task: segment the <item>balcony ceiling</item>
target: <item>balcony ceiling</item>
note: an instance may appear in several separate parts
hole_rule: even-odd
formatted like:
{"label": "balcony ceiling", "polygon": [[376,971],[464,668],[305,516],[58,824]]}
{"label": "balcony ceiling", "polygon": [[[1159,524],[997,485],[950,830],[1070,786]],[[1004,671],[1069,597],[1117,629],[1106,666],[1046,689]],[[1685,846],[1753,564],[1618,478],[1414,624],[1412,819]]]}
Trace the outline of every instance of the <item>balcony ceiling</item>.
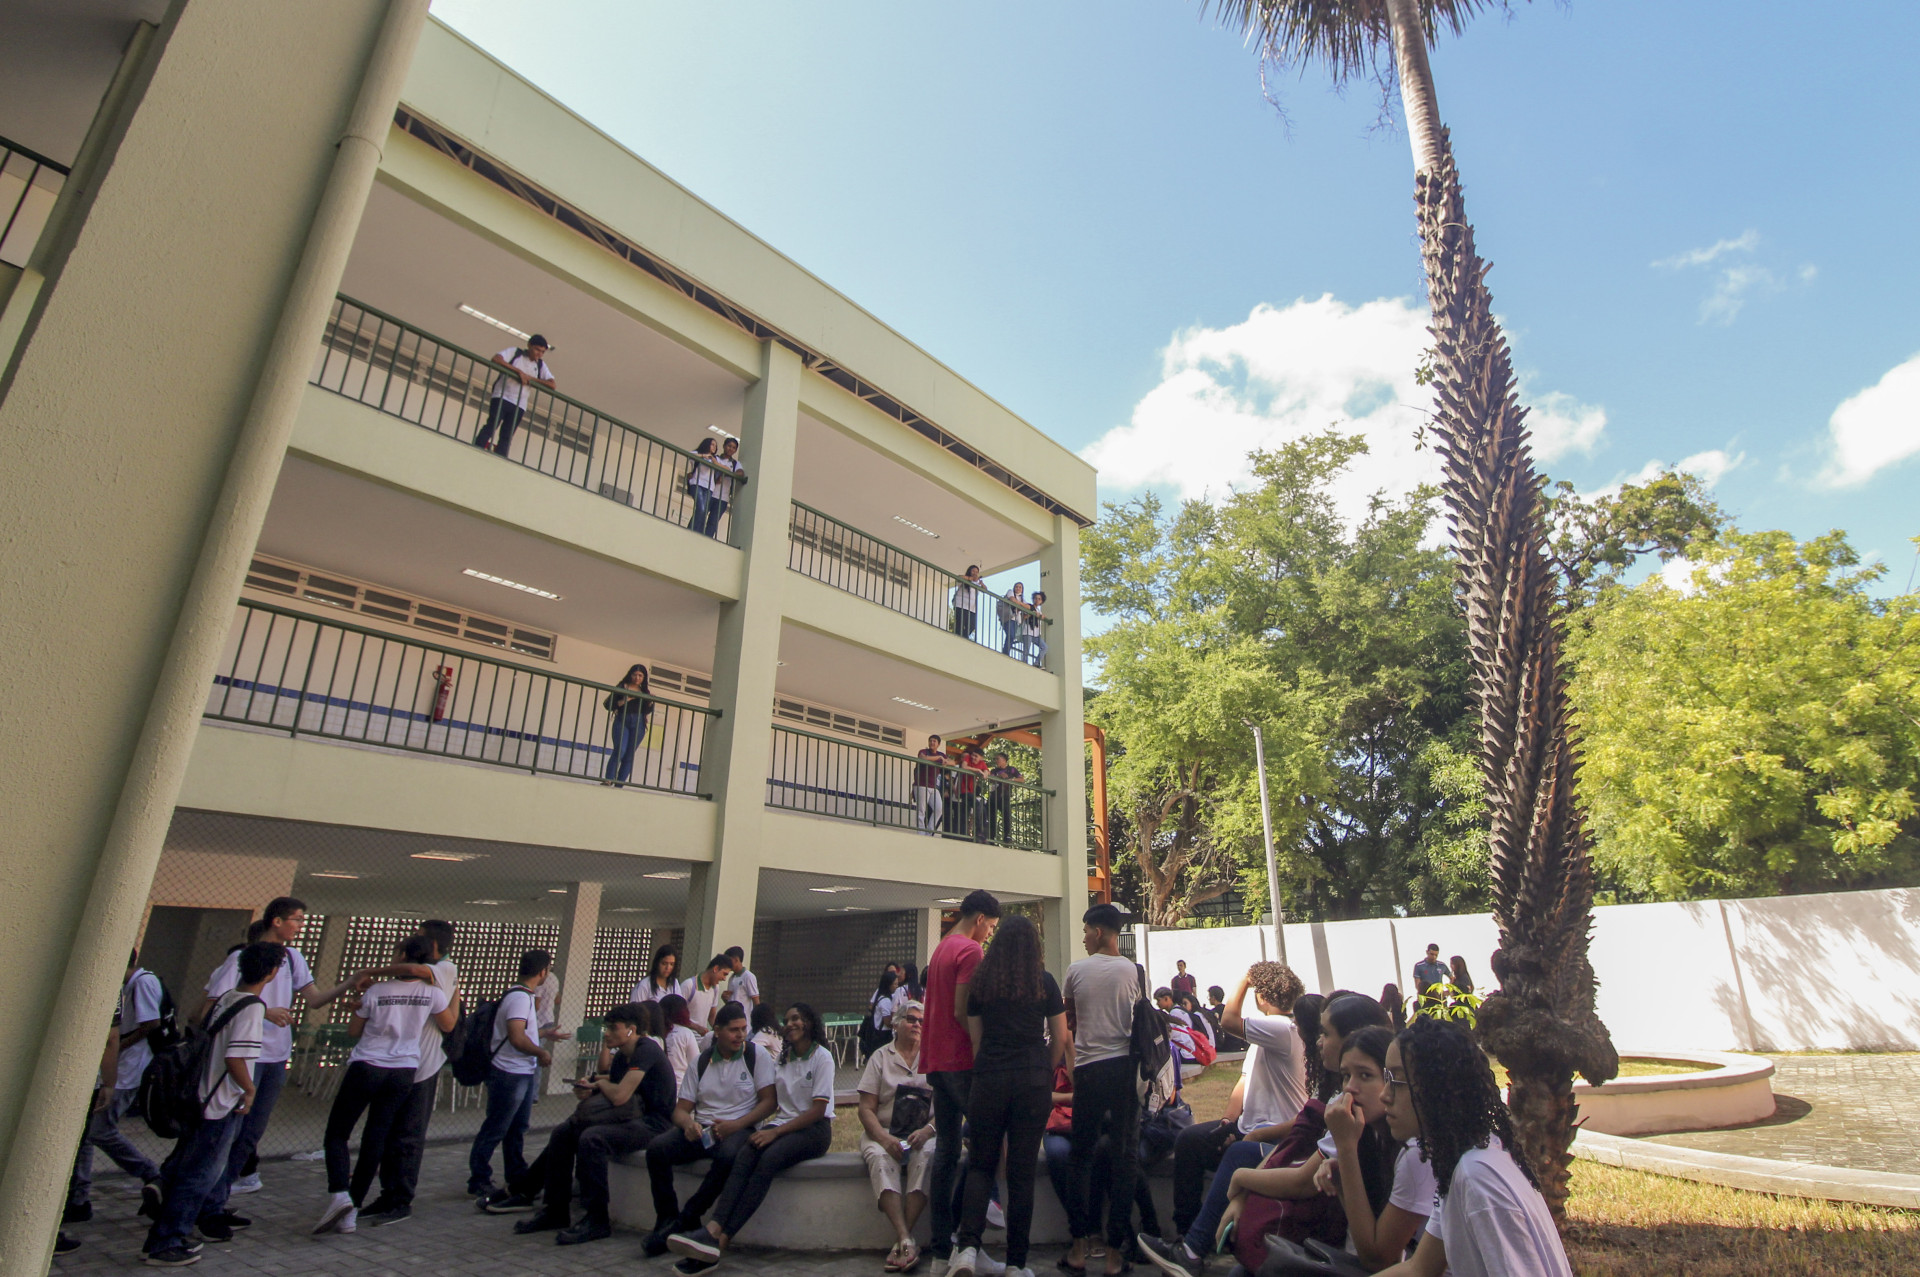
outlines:
{"label": "balcony ceiling", "polygon": [[[790,623],[783,625],[777,685],[781,693],[904,727],[909,750],[918,749],[929,732],[947,733],[988,723],[1030,722],[1034,716],[1035,706],[1008,695],[984,689]],[[928,626],[925,637],[932,651],[964,640]],[[894,696],[934,707],[932,712],[900,702]]]}
{"label": "balcony ceiling", "polygon": [[[258,545],[260,552],[563,635],[558,657],[569,672],[598,681],[616,682],[625,667],[595,673],[575,668],[566,651],[566,639],[582,640],[624,654],[702,672],[711,671],[719,605],[705,596],[545,540],[298,457],[286,459]],[[466,567],[532,585],[563,596],[552,601],[464,575]]]}
{"label": "balcony ceiling", "polygon": [[[375,184],[340,290],[345,294],[461,346],[489,355],[518,339],[457,310],[463,303],[556,343],[551,363],[560,391],[683,448],[710,437],[709,424],[738,433],[746,390],[739,379],[629,316],[511,251],[449,220],[383,184]],[[952,572],[977,562],[988,569],[1030,561],[1040,547],[1034,539],[964,501],[953,492],[804,413],[799,424],[794,498]],[[897,514],[939,534],[937,540],[894,520]]]}
{"label": "balcony ceiling", "polygon": [[8,0],[0,5],[0,135],[70,168],[139,21],[158,24],[166,14],[168,0]]}

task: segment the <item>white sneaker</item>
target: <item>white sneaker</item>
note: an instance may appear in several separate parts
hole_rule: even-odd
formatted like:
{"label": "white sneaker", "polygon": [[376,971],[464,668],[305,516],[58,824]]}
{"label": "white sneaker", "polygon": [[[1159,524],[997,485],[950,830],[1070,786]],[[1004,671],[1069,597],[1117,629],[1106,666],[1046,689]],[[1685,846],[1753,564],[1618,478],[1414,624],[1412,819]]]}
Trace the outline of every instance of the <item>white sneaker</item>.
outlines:
{"label": "white sneaker", "polygon": [[975,1248],[969,1247],[953,1253],[946,1271],[946,1277],[975,1277],[979,1257]]}
{"label": "white sneaker", "polygon": [[350,1234],[356,1232],[357,1222],[357,1208],[349,1207],[336,1225],[334,1231],[341,1234]]}
{"label": "white sneaker", "polygon": [[1009,1270],[1004,1262],[993,1259],[983,1248],[977,1254],[973,1271],[980,1277],[1005,1277]]}
{"label": "white sneaker", "polygon": [[261,1191],[263,1184],[260,1176],[257,1172],[236,1179],[230,1187],[230,1192],[236,1194],[248,1194]]}
{"label": "white sneaker", "polygon": [[319,1222],[311,1231],[316,1236],[329,1234],[341,1230],[339,1226],[342,1220],[353,1216],[355,1212],[349,1194],[345,1192],[331,1194]]}

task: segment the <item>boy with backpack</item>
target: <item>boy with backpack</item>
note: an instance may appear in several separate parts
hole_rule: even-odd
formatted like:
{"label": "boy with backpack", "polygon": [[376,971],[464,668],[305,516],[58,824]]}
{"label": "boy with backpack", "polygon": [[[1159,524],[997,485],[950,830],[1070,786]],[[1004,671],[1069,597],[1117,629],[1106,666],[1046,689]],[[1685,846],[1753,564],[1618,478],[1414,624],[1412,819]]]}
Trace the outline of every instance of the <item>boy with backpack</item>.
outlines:
{"label": "boy with backpack", "polygon": [[173,1044],[175,1032],[173,1006],[158,976],[138,966],[137,948],[130,955],[116,1019],[119,1040],[115,1074],[100,1078],[101,1087],[111,1088],[113,1094],[104,1107],[97,1107],[91,1114],[73,1166],[63,1225],[92,1219],[91,1190],[93,1150],[98,1147],[124,1171],[142,1181],[141,1215],[154,1216],[160,1204],[160,1170],[118,1127],[131,1107],[157,1041],[164,1047]]}
{"label": "boy with backpack", "polygon": [[238,984],[215,1000],[195,1037],[169,1055],[185,1054],[184,1097],[177,1093],[162,1098],[146,1087],[150,1123],[164,1100],[186,1127],[161,1170],[162,1206],[143,1246],[145,1262],[159,1266],[186,1266],[198,1261],[200,1247],[188,1235],[207,1207],[220,1205],[209,1200],[224,1181],[233,1140],[256,1099],[253,1065],[260,1053],[266,1016],[261,992],[286,961],[286,949],[276,942],[251,943],[237,955]]}
{"label": "boy with backpack", "polygon": [[[468,1191],[484,1208],[505,1206],[514,1195],[493,1185],[491,1163],[493,1151],[504,1144],[504,1167],[509,1183],[522,1179],[528,1170],[522,1143],[538,1088],[540,1067],[552,1064],[551,1053],[537,1040],[538,1018],[535,990],[546,980],[552,965],[551,954],[543,950],[529,950],[522,956],[518,982],[495,1003],[481,1005],[474,1018],[480,1019],[491,1005],[492,1013],[476,1025],[469,1025],[464,1038],[468,1055],[483,1041],[490,1064],[486,1075],[487,1113],[470,1149]],[[521,1201],[513,1209],[528,1210],[531,1204]],[[464,1070],[456,1064],[456,1077]]]}

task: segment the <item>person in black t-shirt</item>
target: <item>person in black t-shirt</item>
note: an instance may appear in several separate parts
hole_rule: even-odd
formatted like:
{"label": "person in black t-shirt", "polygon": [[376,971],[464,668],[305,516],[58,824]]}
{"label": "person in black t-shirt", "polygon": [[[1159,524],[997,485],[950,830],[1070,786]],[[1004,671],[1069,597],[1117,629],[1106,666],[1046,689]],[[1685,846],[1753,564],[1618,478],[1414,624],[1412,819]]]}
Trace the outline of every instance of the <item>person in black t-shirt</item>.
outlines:
{"label": "person in black t-shirt", "polygon": [[[643,1010],[632,1003],[613,1008],[605,1018],[604,1043],[598,1070],[573,1084],[580,1103],[574,1115],[555,1129],[546,1149],[521,1182],[510,1185],[514,1193],[528,1199],[545,1190],[544,1209],[514,1227],[518,1235],[561,1229],[555,1241],[563,1246],[605,1239],[612,1233],[609,1211],[608,1164],[612,1159],[644,1147],[667,1129],[676,1100],[677,1084],[661,1045],[642,1032]],[[577,1173],[585,1215],[576,1226],[570,1216],[571,1187]]]}
{"label": "person in black t-shirt", "polygon": [[968,1165],[963,1208],[950,1270],[973,1272],[1004,1138],[1007,1150],[1006,1268],[1026,1268],[1039,1151],[1051,1105],[1053,1071],[1064,1057],[1068,1042],[1065,1005],[1054,977],[1043,969],[1039,931],[1030,919],[1014,915],[1003,919],[996,936],[969,983],[966,1016],[975,1054],[967,1111]]}

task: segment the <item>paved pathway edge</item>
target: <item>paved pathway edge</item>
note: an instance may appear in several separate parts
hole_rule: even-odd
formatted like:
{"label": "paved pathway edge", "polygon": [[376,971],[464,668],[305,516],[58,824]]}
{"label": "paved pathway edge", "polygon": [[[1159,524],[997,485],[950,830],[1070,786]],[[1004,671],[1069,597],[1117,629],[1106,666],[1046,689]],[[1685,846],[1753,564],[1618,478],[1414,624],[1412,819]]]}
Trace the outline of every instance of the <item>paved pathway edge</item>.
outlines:
{"label": "paved pathway edge", "polygon": [[1599,1163],[1751,1191],[1920,1210],[1920,1176],[1801,1163],[1704,1151],[1581,1130],[1572,1148],[1575,1156]]}

